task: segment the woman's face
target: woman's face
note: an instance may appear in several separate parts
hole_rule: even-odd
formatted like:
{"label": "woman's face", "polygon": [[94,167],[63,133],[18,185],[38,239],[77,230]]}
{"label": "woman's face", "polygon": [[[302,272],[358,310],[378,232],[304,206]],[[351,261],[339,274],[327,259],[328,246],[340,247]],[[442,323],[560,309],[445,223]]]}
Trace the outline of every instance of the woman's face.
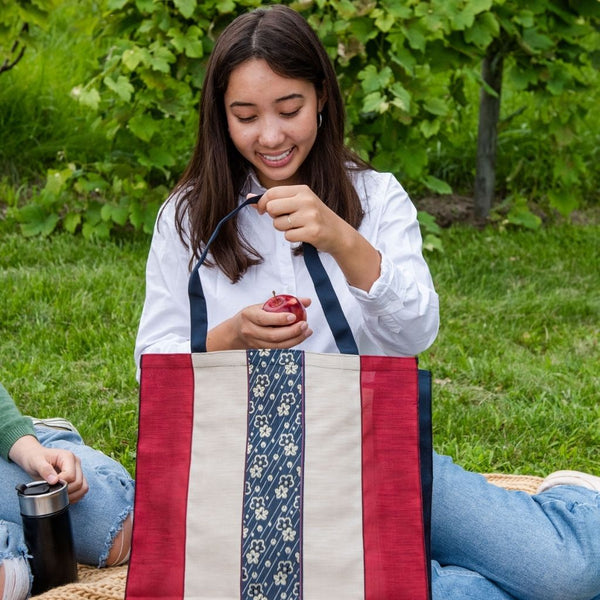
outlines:
{"label": "woman's face", "polygon": [[306,80],[286,78],[276,74],[263,59],[252,59],[243,63],[232,71],[224,97],[229,133],[235,147],[256,169],[260,182],[267,188],[278,185],[296,184],[297,171],[311,150],[317,135],[317,113],[322,110],[324,102],[318,98],[314,85]]}

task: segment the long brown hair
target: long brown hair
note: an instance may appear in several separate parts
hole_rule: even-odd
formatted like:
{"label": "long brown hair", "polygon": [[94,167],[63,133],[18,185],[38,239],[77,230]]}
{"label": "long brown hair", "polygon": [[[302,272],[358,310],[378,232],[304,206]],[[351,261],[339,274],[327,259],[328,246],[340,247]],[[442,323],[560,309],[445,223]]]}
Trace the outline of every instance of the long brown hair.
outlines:
{"label": "long brown hair", "polygon": [[[238,205],[238,199],[250,171],[250,165],[236,149],[228,134],[224,97],[231,74],[236,67],[253,58],[263,59],[275,73],[284,77],[306,80],[314,85],[319,98],[322,94],[327,99],[322,112],[322,123],[311,151],[298,171],[299,180],[309,186],[327,206],[354,227],[358,227],[363,217],[362,207],[349,175],[349,169],[364,169],[368,166],[344,145],[345,114],[342,97],[334,70],[324,47],[304,18],[295,11],[285,6],[275,6],[257,9],[236,18],[220,35],[209,59],[201,95],[198,137],[193,155],[177,186],[176,226],[183,243],[190,246],[196,259],[220,220]],[[233,219],[225,225],[211,246],[212,260],[233,282],[238,280],[249,267],[263,259],[241,234]]]}

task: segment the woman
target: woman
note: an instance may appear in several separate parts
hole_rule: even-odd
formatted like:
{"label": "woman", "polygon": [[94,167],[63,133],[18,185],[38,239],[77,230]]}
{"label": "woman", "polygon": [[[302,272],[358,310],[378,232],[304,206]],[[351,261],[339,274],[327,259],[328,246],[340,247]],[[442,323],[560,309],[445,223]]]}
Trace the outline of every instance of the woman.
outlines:
{"label": "woman", "polygon": [[79,562],[103,567],[126,563],[130,546],[134,484],[124,468],[109,457],[85,445],[73,425],[61,419],[35,420],[21,415],[5,388],[0,384],[0,535],[0,599],[5,600],[22,600],[30,595],[32,580],[25,544],[17,494],[15,485],[43,479],[52,485],[61,480],[67,483],[76,558]]}
{"label": "woman", "polygon": [[[198,143],[186,173],[159,215],[148,260],[146,298],[136,345],[136,361],[145,353],[190,352],[190,326],[187,287],[189,271],[220,219],[250,195],[263,194],[255,210],[247,207],[222,229],[211,248],[209,264],[201,267],[200,276],[207,302],[208,322],[207,351],[242,348],[296,348],[321,352],[338,352],[318,301],[297,246],[304,241],[317,247],[362,354],[415,355],[426,349],[436,337],[438,325],[438,299],[423,257],[416,212],[404,190],[392,175],[376,173],[344,147],[344,110],[336,78],[323,46],[304,20],[292,9],[277,6],[240,16],[221,34],[209,61],[201,99]],[[534,497],[489,485],[482,476],[464,471],[448,458],[435,454],[432,515],[433,590],[434,599],[600,598],[600,480],[588,475],[584,486],[557,486],[550,480],[547,491]],[[272,290],[299,296],[307,309],[307,321],[297,321],[289,313],[268,313],[260,308]]]}

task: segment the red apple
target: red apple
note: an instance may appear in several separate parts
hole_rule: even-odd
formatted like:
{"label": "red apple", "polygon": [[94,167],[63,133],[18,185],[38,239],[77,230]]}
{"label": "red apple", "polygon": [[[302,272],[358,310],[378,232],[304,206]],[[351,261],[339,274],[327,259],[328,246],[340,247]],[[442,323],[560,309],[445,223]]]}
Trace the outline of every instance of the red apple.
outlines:
{"label": "red apple", "polygon": [[278,313],[282,312],[291,313],[296,316],[296,321],[306,320],[307,316],[305,308],[299,299],[294,296],[285,294],[276,294],[273,291],[273,296],[265,302],[262,308],[268,312]]}

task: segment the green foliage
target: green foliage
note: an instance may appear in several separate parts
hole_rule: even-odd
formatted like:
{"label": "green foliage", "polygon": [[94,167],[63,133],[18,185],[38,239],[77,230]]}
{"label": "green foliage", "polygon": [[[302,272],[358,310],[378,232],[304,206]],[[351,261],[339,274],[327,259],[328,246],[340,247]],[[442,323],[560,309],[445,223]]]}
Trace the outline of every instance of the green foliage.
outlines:
{"label": "green foliage", "polygon": [[[561,0],[541,0],[524,4],[514,0],[379,0],[352,2],[345,0],[286,1],[304,15],[322,39],[335,66],[347,103],[349,143],[377,168],[395,173],[413,195],[448,194],[458,189],[469,194],[474,175],[477,98],[481,82],[480,60],[491,46],[506,55],[504,102],[507,106],[499,131],[498,190],[500,197],[526,200],[568,216],[585,196],[598,198],[598,128],[589,129],[597,97],[587,91],[597,82],[599,2],[565,3]],[[124,226],[148,230],[158,207],[186,165],[195,141],[198,99],[206,60],[220,31],[237,15],[261,4],[259,0],[176,0],[172,2],[148,0],[104,0],[90,36],[99,52],[91,73],[71,86],[71,97],[89,114],[89,131],[104,138],[90,161],[71,154],[60,164],[50,164],[53,178],[58,170],[61,186],[39,185],[29,203],[37,206],[11,210],[27,233],[47,233],[59,228],[103,237]],[[522,201],[512,212],[523,211]]]}
{"label": "green foliage", "polygon": [[32,34],[36,28],[45,28],[49,11],[53,9],[55,4],[54,0],[36,0],[32,2],[25,0],[0,0],[0,74],[13,68],[22,58],[28,45],[35,44],[35,38]]}

